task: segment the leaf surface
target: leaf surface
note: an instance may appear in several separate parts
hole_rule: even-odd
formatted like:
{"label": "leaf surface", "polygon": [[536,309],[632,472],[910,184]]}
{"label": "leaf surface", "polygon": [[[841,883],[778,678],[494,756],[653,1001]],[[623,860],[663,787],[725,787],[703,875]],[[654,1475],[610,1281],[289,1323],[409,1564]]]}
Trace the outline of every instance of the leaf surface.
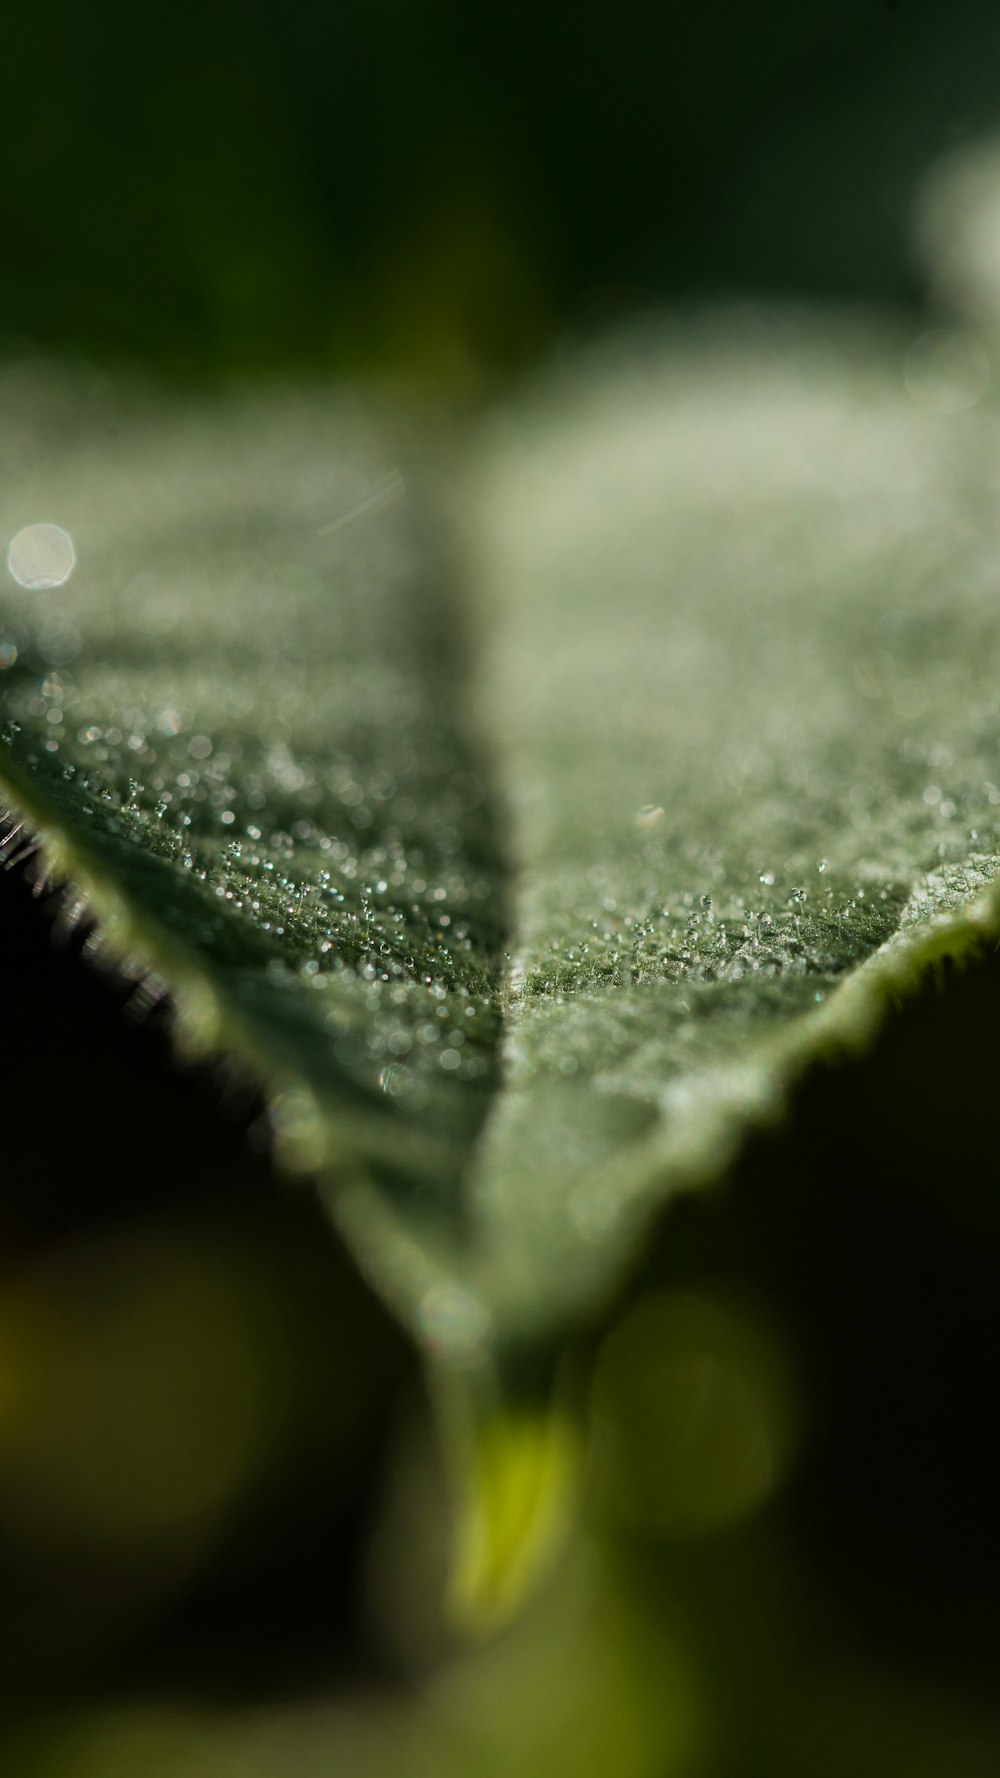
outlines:
{"label": "leaf surface", "polygon": [[[238,1058],[268,1091],[280,1159],[315,1179],[357,1261],[442,1374],[466,1378],[463,1441],[493,1456],[463,1592],[501,1594],[573,1464],[548,1422],[497,1403],[613,1298],[651,1218],[673,1193],[719,1176],[748,1125],[777,1114],[807,1061],[837,1044],[863,1043],[892,999],[936,956],[960,955],[997,931],[998,736],[997,409],[933,403],[891,331],[740,313],[619,344],[522,399],[483,429],[443,481],[385,421],[338,396],[253,398],[191,410],[38,373],[7,373],[0,444],[8,576],[0,612],[0,788],[74,909],[92,910],[110,951],[173,1003],[181,1043]],[[448,539],[465,531],[460,574]]]}
{"label": "leaf surface", "polygon": [[[717,1176],[747,1124],[780,1112],[789,1083],[810,1058],[837,1044],[863,1044],[889,1002],[936,956],[961,953],[995,930],[999,790],[997,412],[985,402],[951,411],[947,383],[932,406],[894,332],[748,312],[620,343],[495,425],[481,483],[481,565],[492,645],[482,653],[480,699],[509,826],[513,941],[498,1093],[472,1165],[493,1291],[511,1324],[536,1329],[583,1314],[631,1250],[650,1211],[674,1190]],[[946,343],[960,398],[981,346],[957,334]]]}
{"label": "leaf surface", "polygon": [[[98,916],[107,944],[172,994],[182,1041],[198,1051],[231,1053],[252,1067],[269,1092],[282,1159],[344,1185],[338,1215],[375,1219],[359,1250],[391,1296],[402,1266],[405,1317],[438,1274],[437,1248],[453,1251],[462,1214],[458,1179],[492,1088],[502,885],[484,784],[454,711],[462,676],[457,619],[420,497],[407,492],[389,433],[347,404],[275,398],[195,411],[154,407],[40,379],[14,388],[7,428],[3,529],[11,545],[4,603],[3,786],[41,840],[47,868]],[[44,584],[61,549],[71,540],[76,565],[61,585]]]}

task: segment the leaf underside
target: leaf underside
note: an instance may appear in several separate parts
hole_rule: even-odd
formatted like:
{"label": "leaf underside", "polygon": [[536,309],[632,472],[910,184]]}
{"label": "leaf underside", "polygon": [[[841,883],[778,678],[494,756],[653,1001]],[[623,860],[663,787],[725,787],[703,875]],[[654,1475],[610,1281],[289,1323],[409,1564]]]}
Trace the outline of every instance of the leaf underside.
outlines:
{"label": "leaf underside", "polygon": [[264,397],[190,410],[43,373],[9,373],[2,393],[0,533],[56,523],[74,540],[77,566],[62,586],[6,585],[0,599],[0,792],[40,842],[43,868],[96,916],[109,949],[170,993],[181,1044],[238,1058],[268,1091],[280,1158],[315,1178],[358,1262],[435,1362],[474,1375],[558,1342],[613,1294],[651,1216],[673,1192],[717,1177],[749,1123],[774,1115],[807,1060],[836,1044],[864,1043],[887,1004],[929,962],[995,935],[998,789],[996,408],[928,412],[906,393],[896,340],[873,332],[747,312],[620,344],[496,417],[446,473],[385,422],[336,395]]}

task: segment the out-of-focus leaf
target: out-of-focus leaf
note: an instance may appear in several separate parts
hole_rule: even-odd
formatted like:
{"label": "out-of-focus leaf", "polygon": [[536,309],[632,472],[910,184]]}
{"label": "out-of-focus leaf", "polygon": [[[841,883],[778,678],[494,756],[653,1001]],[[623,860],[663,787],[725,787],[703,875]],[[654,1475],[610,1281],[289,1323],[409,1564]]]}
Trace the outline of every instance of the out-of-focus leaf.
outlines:
{"label": "out-of-focus leaf", "polygon": [[9,545],[2,628],[3,790],[74,909],[96,914],[104,946],[139,975],[146,997],[169,991],[182,1044],[239,1058],[268,1091],[281,1161],[316,1178],[348,1246],[452,1389],[454,1444],[489,1453],[490,1486],[475,1486],[466,1585],[490,1614],[567,1484],[569,1423],[554,1434],[532,1393],[568,1334],[607,1306],[651,1218],[673,1193],[719,1176],[748,1125],[776,1114],[807,1061],[839,1044],[863,1044],[892,999],[937,957],[963,954],[997,931],[996,465],[1000,436],[984,346],[962,332],[903,342],[889,330],[739,314],[633,340],[545,387],[493,422],[452,477],[469,548],[458,578],[439,522],[440,478],[418,487],[385,426],[338,398],[279,398],[188,411],[119,399],[95,387],[9,372],[4,385],[2,529]]}

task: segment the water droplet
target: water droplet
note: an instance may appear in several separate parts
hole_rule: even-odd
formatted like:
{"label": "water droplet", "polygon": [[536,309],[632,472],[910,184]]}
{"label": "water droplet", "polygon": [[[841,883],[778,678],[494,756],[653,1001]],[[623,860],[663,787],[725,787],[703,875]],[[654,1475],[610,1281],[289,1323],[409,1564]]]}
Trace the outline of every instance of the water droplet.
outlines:
{"label": "water droplet", "polygon": [[760,874],[759,879],[760,883],[768,887],[773,886],[775,879],[775,875],[773,871],[765,871]]}
{"label": "water droplet", "polygon": [[640,807],[635,816],[635,826],[641,831],[653,830],[662,823],[664,816],[664,809],[658,805],[647,804]]}
{"label": "water droplet", "polygon": [[816,868],[821,873],[825,873],[829,867],[829,860],[825,857],[818,860]]}
{"label": "water droplet", "polygon": [[61,586],[71,577],[76,564],[75,546],[69,533],[57,524],[45,522],[26,525],[10,541],[7,558],[8,569],[15,582],[29,590],[47,590]]}

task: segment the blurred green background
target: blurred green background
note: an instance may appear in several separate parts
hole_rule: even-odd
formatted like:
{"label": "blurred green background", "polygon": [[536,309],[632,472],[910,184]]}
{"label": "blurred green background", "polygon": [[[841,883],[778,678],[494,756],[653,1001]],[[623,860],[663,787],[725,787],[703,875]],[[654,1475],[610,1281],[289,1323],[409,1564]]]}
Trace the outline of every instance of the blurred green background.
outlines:
{"label": "blurred green background", "polygon": [[[806,1088],[789,1128],[755,1143],[724,1194],[680,1208],[645,1261],[638,1302],[594,1351],[585,1525],[522,1623],[481,1649],[455,1647],[439,1615],[445,1510],[412,1358],[341,1256],[307,1191],[276,1187],[252,1133],[259,1107],[171,1064],[163,1032],[124,1022],[124,991],[87,973],[74,946],[57,953],[23,880],[2,877],[4,1150],[0,1164],[0,1770],[14,1778],[245,1778],[577,1772],[584,1778],[992,1778],[1000,1767],[996,1414],[1000,1326],[993,1084],[998,964],[926,988],[865,1064],[826,1070]],[[638,310],[745,295],[925,308],[908,232],[913,194],[930,163],[1000,120],[1000,12],[975,0],[690,6],[465,8],[448,2],[155,8],[62,3],[17,8],[5,22],[0,355],[67,354],[193,384],[298,374],[401,380],[436,399],[482,402],[552,355]]]}
{"label": "blurred green background", "polygon": [[132,358],[184,377],[308,368],[390,368],[451,385],[501,379],[553,344],[638,306],[731,291],[909,302],[918,293],[904,238],[912,189],[926,163],[996,118],[1000,18],[988,0],[822,0],[704,8],[626,0],[611,9],[525,2],[475,9],[446,0],[220,5],[43,4],[13,8],[6,22],[0,326],[8,340]]}

